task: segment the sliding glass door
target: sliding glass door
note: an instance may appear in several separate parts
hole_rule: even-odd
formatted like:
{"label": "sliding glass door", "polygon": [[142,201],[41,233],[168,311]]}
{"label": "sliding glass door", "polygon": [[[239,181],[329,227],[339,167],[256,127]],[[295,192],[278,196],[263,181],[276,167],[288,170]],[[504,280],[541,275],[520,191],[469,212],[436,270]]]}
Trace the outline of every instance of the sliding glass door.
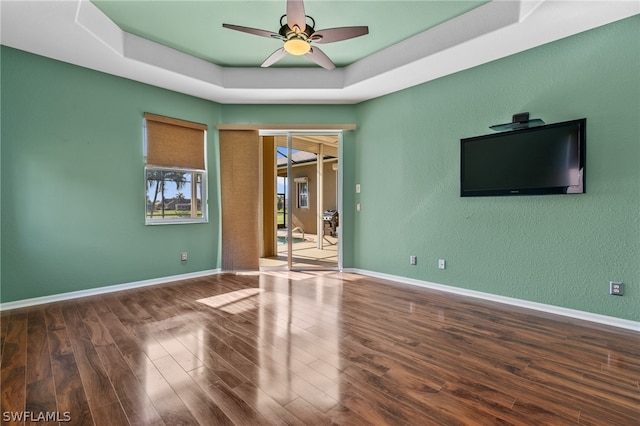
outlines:
{"label": "sliding glass door", "polygon": [[[261,261],[261,265],[265,265],[271,268],[279,266],[291,270],[336,270],[341,267],[340,256],[341,249],[340,232],[341,226],[340,222],[341,198],[339,181],[341,176],[340,155],[342,136],[340,132],[265,132],[260,135],[273,138],[276,165],[275,180],[274,222],[275,236],[271,237],[269,232],[265,230],[264,234],[267,239],[276,238],[277,255]],[[265,210],[269,208],[268,203],[264,203]],[[265,197],[272,197],[265,192]],[[265,246],[269,245],[270,241],[266,241]],[[265,143],[265,149],[270,149]]]}

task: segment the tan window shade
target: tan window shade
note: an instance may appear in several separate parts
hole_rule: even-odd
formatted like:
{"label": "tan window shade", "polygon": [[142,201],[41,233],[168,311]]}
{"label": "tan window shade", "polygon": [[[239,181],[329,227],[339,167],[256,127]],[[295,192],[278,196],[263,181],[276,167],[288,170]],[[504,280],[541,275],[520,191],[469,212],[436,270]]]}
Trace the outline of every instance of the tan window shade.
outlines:
{"label": "tan window shade", "polygon": [[204,142],[204,133],[207,129],[206,125],[145,113],[146,125],[146,164],[151,165],[198,169],[205,170]]}

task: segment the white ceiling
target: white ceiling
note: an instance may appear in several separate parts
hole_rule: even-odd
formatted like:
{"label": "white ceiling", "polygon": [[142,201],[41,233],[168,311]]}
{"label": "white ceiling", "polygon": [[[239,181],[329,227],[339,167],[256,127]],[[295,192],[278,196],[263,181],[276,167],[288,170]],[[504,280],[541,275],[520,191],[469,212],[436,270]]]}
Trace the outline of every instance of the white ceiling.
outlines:
{"label": "white ceiling", "polygon": [[[124,31],[88,0],[58,1],[18,1],[2,0],[0,4],[1,33],[0,42],[5,45],[62,61],[221,103],[356,103],[400,90],[516,53],[640,13],[640,2],[636,0],[608,1],[572,0],[495,0],[356,61],[347,66],[330,71],[319,68],[273,68],[223,67]],[[234,23],[243,24],[240,17]]]}

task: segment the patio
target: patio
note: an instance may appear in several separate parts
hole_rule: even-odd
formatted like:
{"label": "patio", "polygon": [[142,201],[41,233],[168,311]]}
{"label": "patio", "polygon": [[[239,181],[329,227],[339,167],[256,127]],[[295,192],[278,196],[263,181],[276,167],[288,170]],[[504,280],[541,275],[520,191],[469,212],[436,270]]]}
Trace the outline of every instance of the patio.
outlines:
{"label": "patio", "polygon": [[[296,232],[293,235],[294,240],[292,248],[293,254],[293,267],[303,269],[336,269],[338,265],[338,236],[335,237],[327,235],[323,236],[323,249],[317,249],[317,241],[318,235],[314,234],[304,234]],[[286,229],[279,229],[278,234],[277,257],[263,258],[260,259],[260,270],[281,269],[287,267],[287,256],[288,246],[286,243]]]}

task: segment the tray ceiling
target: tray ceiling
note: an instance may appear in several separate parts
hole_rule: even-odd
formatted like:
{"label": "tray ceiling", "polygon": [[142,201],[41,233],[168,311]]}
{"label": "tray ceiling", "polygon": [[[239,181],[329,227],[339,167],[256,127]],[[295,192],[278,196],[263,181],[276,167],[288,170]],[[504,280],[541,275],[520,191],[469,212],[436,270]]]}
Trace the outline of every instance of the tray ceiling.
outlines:
{"label": "tray ceiling", "polygon": [[264,69],[258,65],[280,45],[276,41],[222,29],[223,22],[275,31],[286,6],[285,1],[92,1],[86,0],[60,1],[0,1],[1,43],[5,45],[55,59],[221,103],[356,103],[419,84],[640,13],[640,1],[552,1],[548,0],[436,1],[306,0],[306,12],[316,20],[316,29],[353,25],[369,25],[370,34],[356,39],[324,45],[323,49],[339,67],[328,72],[301,58],[288,58],[277,67]]}

